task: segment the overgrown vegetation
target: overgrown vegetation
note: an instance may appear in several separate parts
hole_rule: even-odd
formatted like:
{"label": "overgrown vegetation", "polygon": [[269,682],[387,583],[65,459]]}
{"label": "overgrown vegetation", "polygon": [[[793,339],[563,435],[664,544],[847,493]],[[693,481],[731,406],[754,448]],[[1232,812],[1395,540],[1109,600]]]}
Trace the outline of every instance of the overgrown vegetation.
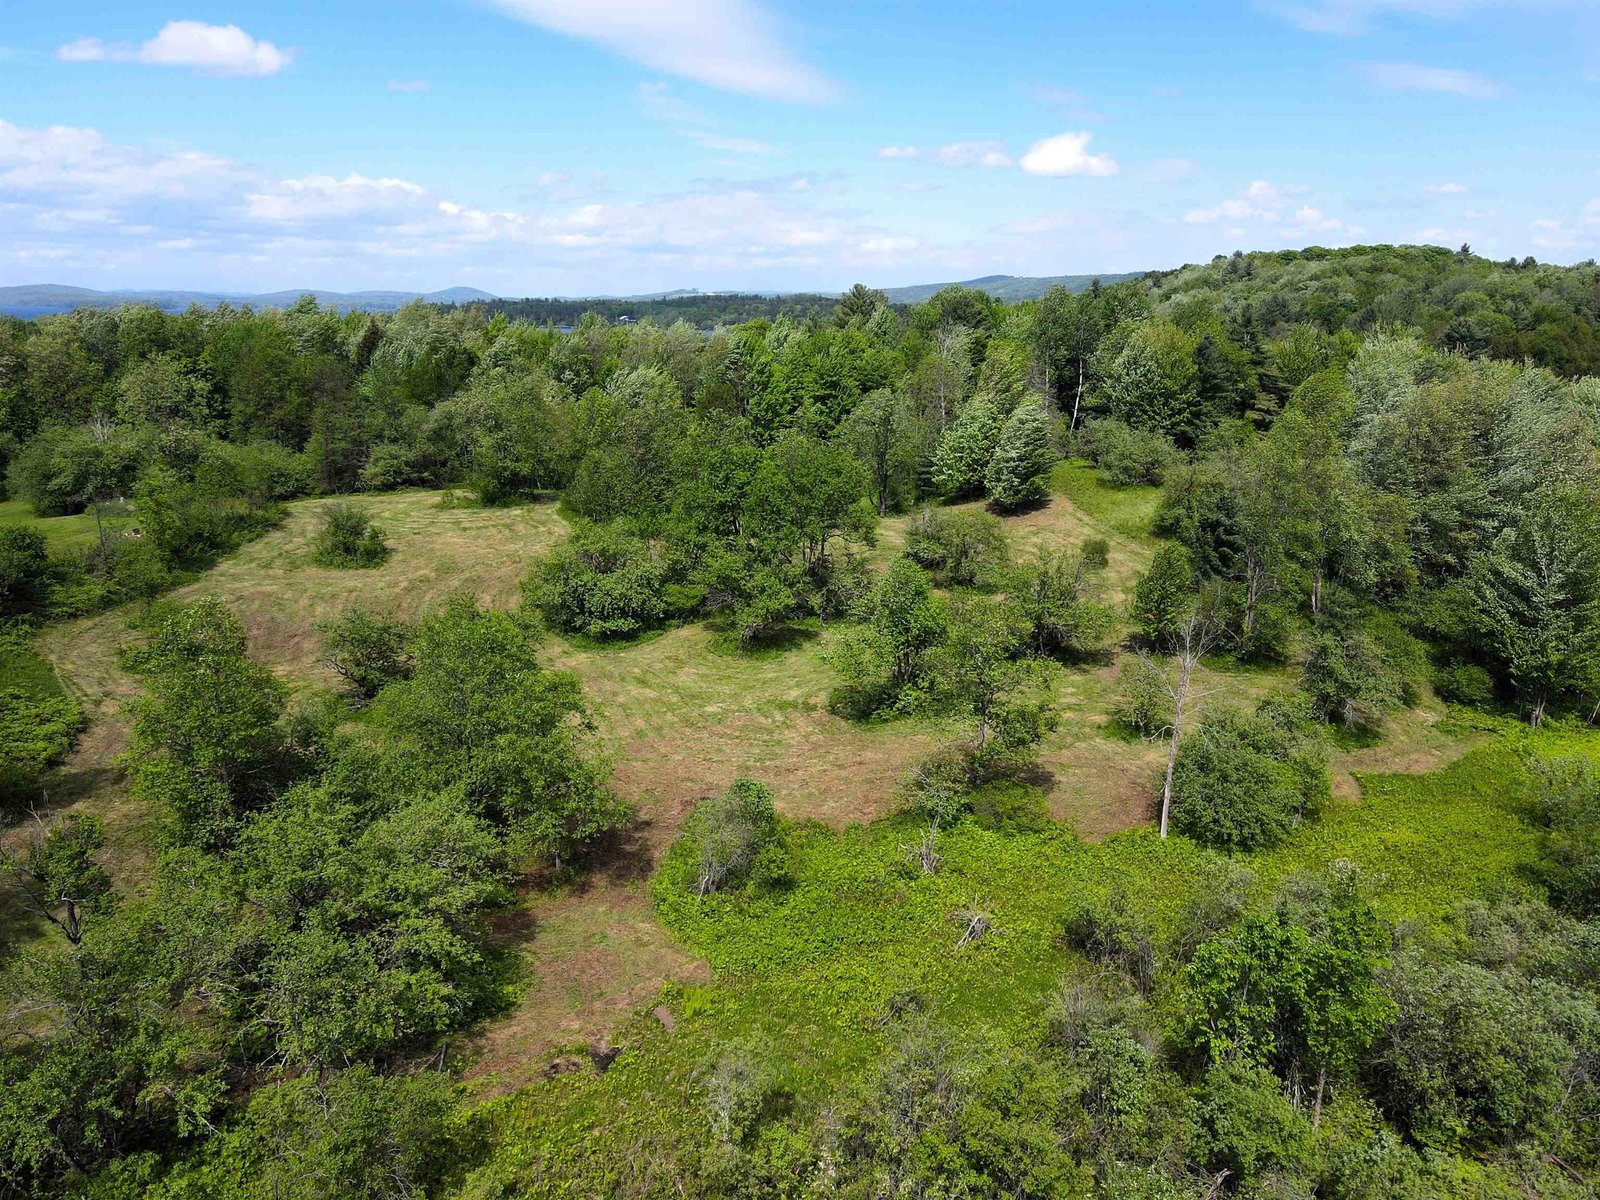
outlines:
{"label": "overgrown vegetation", "polygon": [[[1600,1171],[1596,938],[1600,604],[1593,269],[1501,264],[1419,248],[1252,255],[1011,307],[957,287],[902,311],[865,286],[801,321],[781,314],[711,331],[582,318],[567,332],[472,308],[342,316],[303,303],[282,313],[99,311],[0,325],[0,416],[10,489],[32,509],[0,527],[1,785],[8,808],[4,1026],[0,1030],[0,1187],[18,1195],[467,1196],[542,1195],[1283,1197],[1587,1195]],[[484,607],[468,564],[447,603],[312,607],[321,629],[288,629],[344,684],[340,695],[255,658],[256,633],[214,595],[175,605],[159,595],[268,527],[292,497],[312,550],[280,565],[295,578],[382,580],[403,566],[357,494],[417,485],[469,489],[475,516],[558,496],[568,537],[522,551],[522,606]],[[705,720],[805,724],[800,754],[827,738],[907,734],[876,821],[833,830],[811,821],[780,764],[739,743],[676,808],[651,794],[673,725],[633,760],[644,826],[614,789],[590,690],[551,658],[625,679],[647,653],[705,621],[697,647],[731,680],[804,662],[814,687],[754,715],[713,696]],[[712,970],[708,985],[627,994],[640,1012],[520,1094],[492,1104],[457,1083],[461,1036],[529,989],[511,949],[545,950],[527,896],[570,902],[650,869],[655,919]],[[62,770],[82,720],[28,640],[37,625],[126,600],[135,635],[120,660],[137,675],[126,791],[143,829]],[[1133,829],[1091,846],[1049,815],[1078,780],[1140,798]],[[1461,760],[1430,774],[1355,775],[1423,727]],[[118,840],[154,839],[130,870]]]}

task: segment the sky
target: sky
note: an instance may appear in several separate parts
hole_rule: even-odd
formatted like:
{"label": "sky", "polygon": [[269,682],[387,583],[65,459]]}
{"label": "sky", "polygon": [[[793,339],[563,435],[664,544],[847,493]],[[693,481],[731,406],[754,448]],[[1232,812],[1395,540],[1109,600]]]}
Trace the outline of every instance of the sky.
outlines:
{"label": "sky", "polygon": [[1470,244],[1481,254],[1574,263],[1600,252],[1600,0],[952,0],[940,3],[759,0],[80,0],[70,5],[0,3],[0,282],[244,291],[474,286],[503,296],[632,294],[679,288],[837,291],[859,280],[879,287],[999,274],[1054,275],[1170,268],[1236,250],[1384,242]]}

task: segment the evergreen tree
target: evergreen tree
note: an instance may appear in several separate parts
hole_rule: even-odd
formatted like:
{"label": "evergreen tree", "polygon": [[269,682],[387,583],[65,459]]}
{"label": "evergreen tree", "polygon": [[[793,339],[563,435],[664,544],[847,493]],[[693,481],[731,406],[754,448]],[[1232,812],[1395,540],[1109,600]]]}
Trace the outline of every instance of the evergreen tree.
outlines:
{"label": "evergreen tree", "polygon": [[1026,403],[1018,406],[1007,421],[985,475],[985,486],[995,506],[1004,511],[1016,511],[1042,500],[1047,493],[1046,476],[1055,458],[1050,442],[1050,423],[1042,407],[1036,403]]}
{"label": "evergreen tree", "polygon": [[933,481],[942,493],[955,497],[969,497],[982,491],[988,466],[994,455],[1002,430],[1002,421],[998,410],[987,399],[977,398],[968,403],[945,433],[936,450],[933,466]]}

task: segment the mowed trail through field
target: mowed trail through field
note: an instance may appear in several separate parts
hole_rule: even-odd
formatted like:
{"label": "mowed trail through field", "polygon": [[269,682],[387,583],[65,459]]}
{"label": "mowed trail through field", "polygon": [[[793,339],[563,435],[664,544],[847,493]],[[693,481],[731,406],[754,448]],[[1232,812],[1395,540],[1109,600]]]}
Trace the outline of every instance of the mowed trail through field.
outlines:
{"label": "mowed trail through field", "polygon": [[[556,893],[528,887],[526,903],[499,919],[496,938],[524,962],[526,985],[519,1004],[471,1038],[474,1071],[510,1088],[530,1079],[558,1047],[598,1042],[669,981],[703,981],[707,969],[668,935],[655,918],[648,883],[651,869],[697,800],[748,774],[769,784],[785,817],[840,826],[881,817],[895,805],[895,782],[944,732],[932,719],[856,726],[827,711],[826,699],[835,677],[824,656],[836,631],[824,628],[782,649],[750,655],[729,651],[712,631],[697,623],[615,647],[580,646],[552,635],[541,649],[542,661],[581,676],[602,744],[613,760],[615,788],[639,811],[639,824],[583,883]],[[566,536],[568,526],[552,502],[491,509],[443,505],[443,492],[416,491],[349,498],[382,526],[393,552],[371,571],[316,567],[311,543],[321,499],[294,503],[284,523],[170,596],[179,603],[210,594],[222,599],[246,626],[251,652],[297,693],[337,686],[337,677],[321,663],[318,623],[356,607],[414,621],[462,590],[483,604],[507,609],[519,603],[521,582],[534,560]],[[128,608],[49,627],[39,644],[93,719],[65,772],[61,801],[97,812],[106,822],[113,868],[125,887],[143,878],[154,843],[153,817],[132,801],[117,759],[128,743],[127,703],[140,686],[117,662],[117,647],[135,637]],[[1110,665],[1062,670],[1057,685],[1061,727],[1042,745],[1037,780],[1047,791],[1053,814],[1093,841],[1147,820],[1165,750],[1157,743],[1131,742],[1109,728],[1116,670]],[[1106,596],[1122,612],[1156,545],[1148,533],[1155,489],[1109,490],[1069,463],[1056,473],[1057,493],[1042,508],[1004,521],[1018,559],[1103,537],[1110,546]],[[1293,682],[1289,673],[1240,672],[1206,680],[1216,702],[1244,703]],[[1457,748],[1432,744],[1423,714],[1411,740],[1416,770],[1430,769]],[[887,561],[904,543],[905,517],[882,521],[873,558]]]}

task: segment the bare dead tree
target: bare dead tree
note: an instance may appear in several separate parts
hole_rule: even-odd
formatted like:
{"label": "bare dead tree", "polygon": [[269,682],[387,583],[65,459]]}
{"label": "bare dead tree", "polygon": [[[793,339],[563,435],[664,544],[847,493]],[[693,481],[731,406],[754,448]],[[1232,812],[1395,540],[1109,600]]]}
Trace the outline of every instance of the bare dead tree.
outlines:
{"label": "bare dead tree", "polygon": [[1198,607],[1186,617],[1173,643],[1170,670],[1164,670],[1153,661],[1145,650],[1139,651],[1140,660],[1150,668],[1172,702],[1173,713],[1170,725],[1155,735],[1167,734],[1168,754],[1162,793],[1160,820],[1160,836],[1166,839],[1168,832],[1175,766],[1186,722],[1197,702],[1209,693],[1196,691],[1193,686],[1196,668],[1217,642],[1219,626],[1207,609]]}
{"label": "bare dead tree", "polygon": [[942,860],[936,849],[936,842],[938,823],[934,819],[921,834],[916,842],[905,844],[901,848],[907,860],[919,866],[925,875],[931,875],[936,872]]}
{"label": "bare dead tree", "polygon": [[971,905],[952,914],[952,920],[963,928],[963,933],[955,948],[960,950],[981,940],[991,931],[993,927],[991,915],[975,901]]}

